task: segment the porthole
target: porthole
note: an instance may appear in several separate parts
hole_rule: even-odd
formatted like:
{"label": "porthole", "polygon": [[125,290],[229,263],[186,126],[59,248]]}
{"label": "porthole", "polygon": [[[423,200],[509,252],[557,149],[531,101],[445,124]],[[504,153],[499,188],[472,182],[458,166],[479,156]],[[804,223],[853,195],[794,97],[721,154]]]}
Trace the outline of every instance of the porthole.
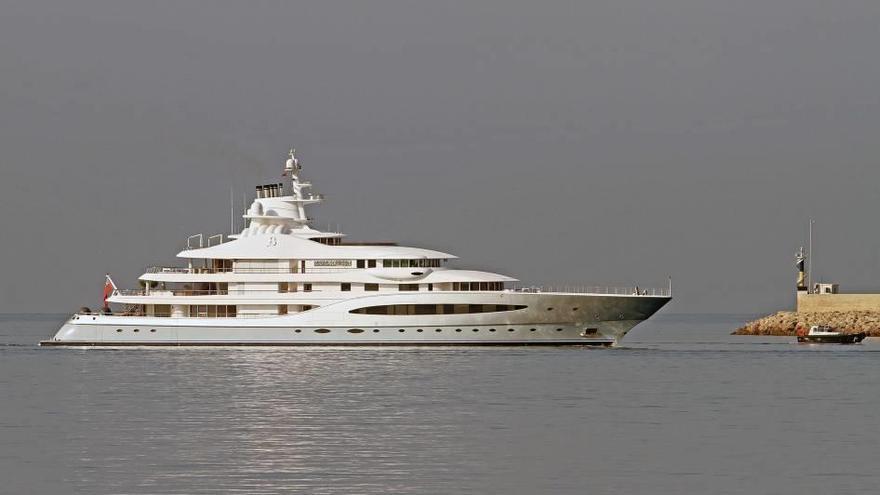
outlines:
{"label": "porthole", "polygon": [[547,311],[551,311],[555,308],[552,307],[549,307],[548,306]]}
{"label": "porthole", "polygon": [[496,329],[492,328],[488,330],[491,332],[496,332]]}
{"label": "porthole", "polygon": [[480,329],[475,329],[477,328],[473,329],[473,332],[478,332],[479,330]]}
{"label": "porthole", "polygon": [[516,330],[513,328],[509,328],[508,330],[509,332],[513,332]]}
{"label": "porthole", "polygon": [[121,333],[123,330],[121,329],[117,329],[116,331]]}
{"label": "porthole", "polygon": [[373,333],[379,333],[379,329],[373,329]]}
{"label": "porthole", "polygon": [[461,332],[462,330],[460,328],[458,329],[454,330],[457,332]]}
{"label": "porthole", "polygon": [[330,331],[329,329],[321,328],[315,330],[315,333],[319,333],[323,334],[330,333]]}
{"label": "porthole", "polygon": [[350,329],[349,328],[348,333],[357,334],[362,333],[365,331],[362,329]]}
{"label": "porthole", "polygon": [[417,332],[423,332],[423,329],[417,329]]}
{"label": "porthole", "polygon": [[301,329],[295,329],[295,333],[301,333]]}
{"label": "porthole", "polygon": [[439,333],[440,332],[442,332],[442,329],[436,329],[435,331]]}
{"label": "porthole", "polygon": [[405,332],[405,329],[399,329],[400,334],[401,333]]}
{"label": "porthole", "polygon": [[155,333],[156,331],[156,329],[151,329],[150,331],[151,333]]}
{"label": "porthole", "polygon": [[139,329],[134,329],[133,331],[136,333],[140,331]]}
{"label": "porthole", "polygon": [[572,311],[575,312],[579,310],[579,307],[576,307],[572,308]]}
{"label": "porthole", "polygon": [[557,328],[556,331],[558,332],[560,332],[564,329],[560,328]]}
{"label": "porthole", "polygon": [[531,332],[535,332],[536,330],[535,328],[531,328],[530,331]]}

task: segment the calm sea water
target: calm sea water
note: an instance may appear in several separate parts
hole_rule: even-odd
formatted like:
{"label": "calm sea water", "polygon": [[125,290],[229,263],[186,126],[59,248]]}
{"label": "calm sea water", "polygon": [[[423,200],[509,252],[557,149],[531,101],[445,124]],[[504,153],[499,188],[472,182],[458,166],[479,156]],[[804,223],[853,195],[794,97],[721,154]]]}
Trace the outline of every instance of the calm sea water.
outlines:
{"label": "calm sea water", "polygon": [[748,493],[753,494],[876,493],[880,486],[880,384],[880,342],[873,338],[858,346],[803,346],[787,338],[732,337],[727,334],[749,316],[661,315],[637,328],[617,349],[543,348],[324,348],[40,349],[34,343],[53,334],[64,315],[0,315],[0,493],[250,493],[369,494],[373,493],[614,494]]}

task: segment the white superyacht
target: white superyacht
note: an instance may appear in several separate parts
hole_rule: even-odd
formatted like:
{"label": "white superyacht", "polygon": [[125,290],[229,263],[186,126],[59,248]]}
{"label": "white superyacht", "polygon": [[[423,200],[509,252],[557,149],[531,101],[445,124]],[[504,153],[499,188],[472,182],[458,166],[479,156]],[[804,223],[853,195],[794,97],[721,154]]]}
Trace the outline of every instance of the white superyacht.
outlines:
{"label": "white superyacht", "polygon": [[325,197],[309,192],[311,184],[300,179],[302,169],[292,149],[283,172],[290,182],[258,186],[254,200],[243,216],[247,226],[237,235],[191,236],[179,257],[187,261],[183,267],[151,267],[140,278],[142,290],[121,290],[107,277],[104,309],[93,313],[87,307],[70,317],[50,340],[40,342],[45,346],[186,346],[417,345],[613,345],[637,324],[649,317],[671,300],[671,289],[550,289],[514,286],[517,280],[501,274],[454,268],[446,264],[457,257],[443,252],[388,243],[346,243],[341,233],[314,230],[305,208],[321,202]]}

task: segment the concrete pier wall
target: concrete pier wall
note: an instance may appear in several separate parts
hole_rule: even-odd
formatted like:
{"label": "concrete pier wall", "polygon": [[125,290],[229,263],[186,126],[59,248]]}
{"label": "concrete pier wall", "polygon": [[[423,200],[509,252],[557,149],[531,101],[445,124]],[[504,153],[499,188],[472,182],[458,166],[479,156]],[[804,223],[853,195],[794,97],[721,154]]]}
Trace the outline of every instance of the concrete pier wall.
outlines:
{"label": "concrete pier wall", "polygon": [[831,312],[860,312],[864,311],[871,312],[880,312],[880,294],[808,294],[800,291],[797,295],[797,313],[804,313]]}

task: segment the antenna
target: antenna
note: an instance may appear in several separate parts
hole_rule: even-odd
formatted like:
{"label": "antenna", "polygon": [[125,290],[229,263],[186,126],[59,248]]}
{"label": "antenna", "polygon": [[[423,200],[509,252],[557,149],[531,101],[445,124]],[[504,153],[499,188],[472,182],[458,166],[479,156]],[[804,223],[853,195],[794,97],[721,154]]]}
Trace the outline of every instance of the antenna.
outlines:
{"label": "antenna", "polygon": [[814,220],[810,218],[809,224],[808,259],[807,257],[808,265],[808,270],[807,277],[808,293],[813,293],[812,280],[812,264],[813,252],[812,248],[813,228]]}
{"label": "antenna", "polygon": [[230,186],[230,235],[234,234],[235,229],[234,222],[234,188]]}

